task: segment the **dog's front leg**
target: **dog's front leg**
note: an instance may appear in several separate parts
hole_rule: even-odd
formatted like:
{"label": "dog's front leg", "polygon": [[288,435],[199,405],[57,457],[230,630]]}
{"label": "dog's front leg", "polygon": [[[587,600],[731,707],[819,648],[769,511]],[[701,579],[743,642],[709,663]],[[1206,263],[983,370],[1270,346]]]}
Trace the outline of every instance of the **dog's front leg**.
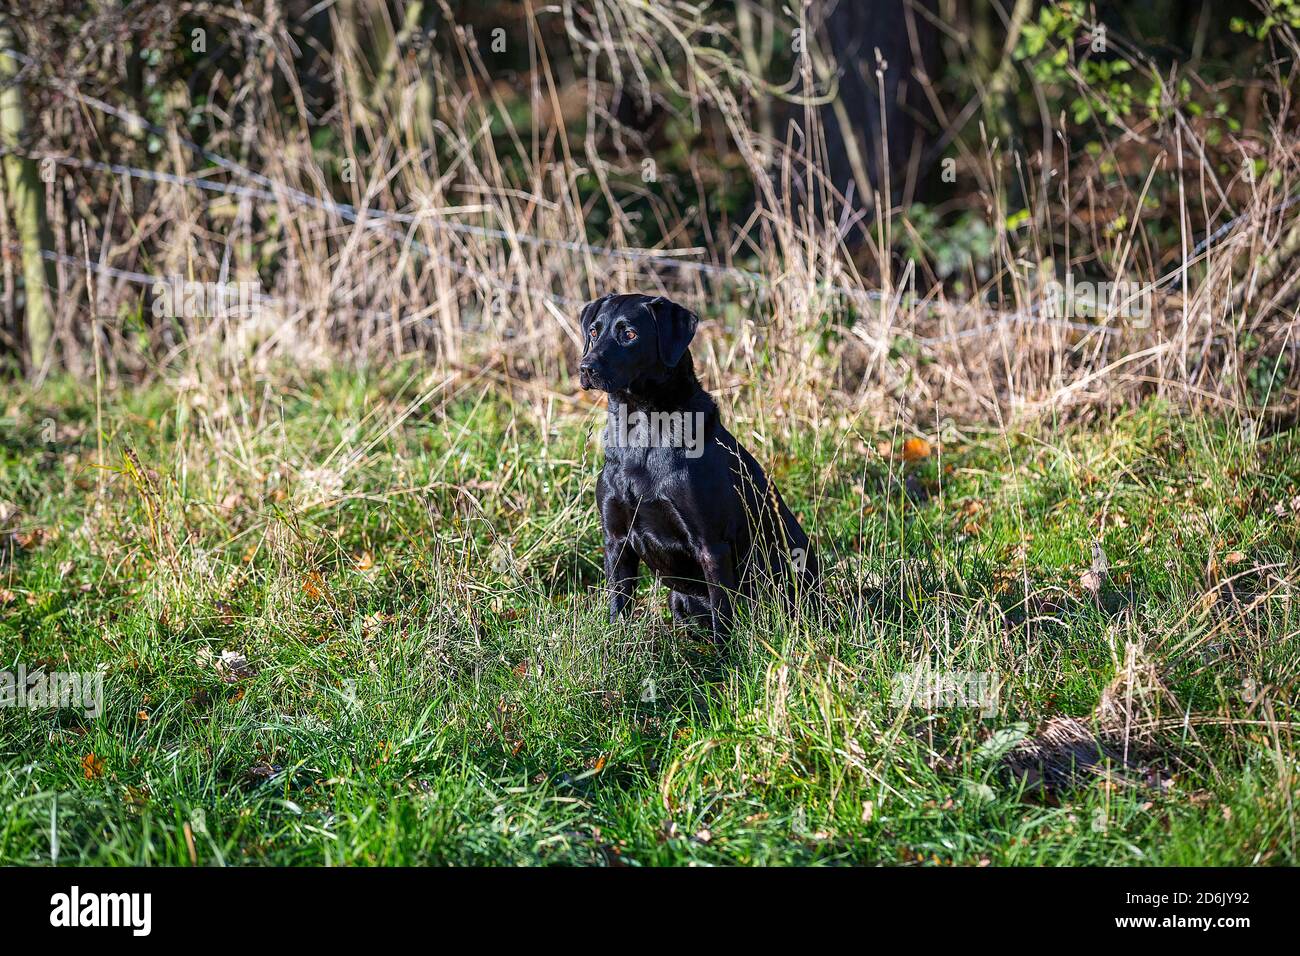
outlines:
{"label": "dog's front leg", "polygon": [[704,548],[699,557],[708,591],[708,598],[711,614],[712,635],[716,640],[725,637],[730,633],[733,617],[731,594],[736,590],[736,579],[732,552],[729,544]]}
{"label": "dog's front leg", "polygon": [[604,561],[607,584],[610,592],[610,622],[614,623],[627,607],[635,593],[639,571],[640,557],[633,549],[625,536],[617,537],[607,534],[604,547]]}

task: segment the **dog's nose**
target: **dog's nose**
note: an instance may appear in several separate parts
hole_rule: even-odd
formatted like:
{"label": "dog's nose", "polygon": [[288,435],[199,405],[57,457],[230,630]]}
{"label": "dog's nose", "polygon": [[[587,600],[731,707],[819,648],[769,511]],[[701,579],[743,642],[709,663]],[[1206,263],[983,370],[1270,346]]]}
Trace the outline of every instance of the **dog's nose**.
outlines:
{"label": "dog's nose", "polygon": [[579,366],[578,370],[579,374],[579,384],[583,389],[587,389],[591,387],[593,382],[592,377],[594,369],[594,365],[589,362],[582,362]]}

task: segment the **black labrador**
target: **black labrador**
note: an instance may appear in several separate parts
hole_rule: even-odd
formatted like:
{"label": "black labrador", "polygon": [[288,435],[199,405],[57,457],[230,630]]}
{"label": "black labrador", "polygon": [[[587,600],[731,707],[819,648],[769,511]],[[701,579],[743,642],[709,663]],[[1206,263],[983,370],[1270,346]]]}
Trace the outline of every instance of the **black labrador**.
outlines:
{"label": "black labrador", "polygon": [[721,423],[716,404],[697,379],[689,349],[698,321],[696,314],[665,298],[636,294],[608,295],[584,306],[580,322],[584,345],[579,371],[580,386],[607,392],[609,421],[605,436],[605,459],[597,484],[597,500],[604,533],[604,563],[610,594],[610,620],[615,621],[632,600],[642,560],[671,591],[670,605],[675,621],[708,625],[716,639],[728,633],[733,617],[733,596],[752,597],[767,584],[789,601],[812,591],[819,569],[808,538],[758,464]]}

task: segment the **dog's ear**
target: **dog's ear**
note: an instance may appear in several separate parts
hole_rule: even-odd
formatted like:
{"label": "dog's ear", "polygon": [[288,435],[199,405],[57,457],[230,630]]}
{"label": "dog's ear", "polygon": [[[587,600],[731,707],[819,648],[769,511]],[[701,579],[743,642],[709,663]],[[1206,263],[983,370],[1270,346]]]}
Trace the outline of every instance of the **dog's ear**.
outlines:
{"label": "dog's ear", "polygon": [[671,368],[676,366],[686,352],[695,334],[698,323],[697,315],[684,307],[660,295],[646,304],[656,324],[660,357],[665,366]]}
{"label": "dog's ear", "polygon": [[613,297],[613,293],[609,293],[583,306],[580,316],[580,332],[583,342],[581,354],[585,356],[591,345],[591,341],[589,333],[590,326],[606,301]]}

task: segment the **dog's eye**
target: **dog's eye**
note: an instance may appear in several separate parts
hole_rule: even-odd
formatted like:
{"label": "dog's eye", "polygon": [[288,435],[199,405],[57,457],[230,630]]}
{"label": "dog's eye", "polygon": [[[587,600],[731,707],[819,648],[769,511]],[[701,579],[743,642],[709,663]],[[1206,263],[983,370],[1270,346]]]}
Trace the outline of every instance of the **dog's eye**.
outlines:
{"label": "dog's eye", "polygon": [[590,338],[595,339],[599,334],[599,328],[594,326],[590,329],[589,336]]}
{"label": "dog's eye", "polygon": [[625,341],[630,343],[636,340],[638,336],[635,330],[628,328],[623,331]]}

